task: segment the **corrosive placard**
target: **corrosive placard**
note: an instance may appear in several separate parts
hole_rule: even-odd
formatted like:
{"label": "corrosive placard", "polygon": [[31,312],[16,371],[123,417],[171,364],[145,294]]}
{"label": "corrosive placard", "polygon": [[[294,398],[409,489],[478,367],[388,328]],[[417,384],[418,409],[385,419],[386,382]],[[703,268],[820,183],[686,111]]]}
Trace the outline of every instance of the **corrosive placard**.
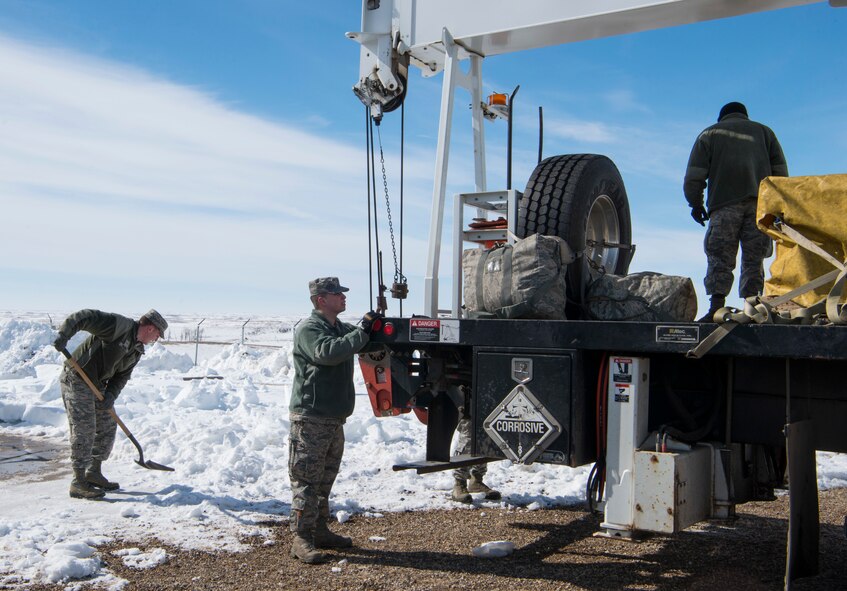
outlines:
{"label": "corrosive placard", "polygon": [[519,463],[531,463],[561,432],[561,426],[552,415],[524,385],[517,385],[484,421],[483,428],[509,459]]}

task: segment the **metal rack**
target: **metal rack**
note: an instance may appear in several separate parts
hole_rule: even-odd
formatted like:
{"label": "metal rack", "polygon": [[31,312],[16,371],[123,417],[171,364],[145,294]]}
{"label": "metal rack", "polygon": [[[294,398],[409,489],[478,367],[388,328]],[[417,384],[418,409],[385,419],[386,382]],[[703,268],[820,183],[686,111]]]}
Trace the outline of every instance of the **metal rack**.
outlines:
{"label": "metal rack", "polygon": [[[462,254],[465,242],[474,242],[482,248],[486,243],[499,242],[514,243],[517,220],[518,204],[522,195],[520,191],[511,189],[507,190],[456,194],[454,199],[453,232],[453,281],[451,318],[462,318],[463,285]],[[465,220],[465,212],[467,207],[475,208],[475,218],[487,218],[491,212],[507,219],[507,227],[503,229],[468,229]]]}

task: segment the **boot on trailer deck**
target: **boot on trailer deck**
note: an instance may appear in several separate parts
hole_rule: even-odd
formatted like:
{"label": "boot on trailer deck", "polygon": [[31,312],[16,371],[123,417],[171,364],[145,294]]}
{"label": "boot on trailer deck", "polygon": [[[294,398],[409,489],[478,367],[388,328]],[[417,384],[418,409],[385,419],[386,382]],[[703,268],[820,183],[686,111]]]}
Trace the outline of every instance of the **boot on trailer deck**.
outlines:
{"label": "boot on trailer deck", "polygon": [[713,294],[710,299],[710,306],[708,311],[702,317],[697,320],[698,323],[709,323],[714,322],[713,317],[716,311],[725,306],[725,295]]}

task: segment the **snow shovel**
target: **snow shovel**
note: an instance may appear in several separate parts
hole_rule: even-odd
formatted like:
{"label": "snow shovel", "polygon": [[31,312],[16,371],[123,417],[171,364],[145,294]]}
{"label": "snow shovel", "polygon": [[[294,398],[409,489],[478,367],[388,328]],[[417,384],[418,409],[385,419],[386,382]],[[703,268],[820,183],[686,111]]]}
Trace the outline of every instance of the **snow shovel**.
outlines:
{"label": "snow shovel", "polygon": [[[148,460],[145,461],[142,448],[139,443],[116,413],[113,408],[109,408],[108,412],[137,449],[139,453],[139,459],[135,460],[137,464],[145,468],[153,470],[174,471],[173,468]],[[60,351],[68,360],[72,366],[89,387],[98,400],[105,401],[104,397],[77,362],[71,355],[65,347]]]}

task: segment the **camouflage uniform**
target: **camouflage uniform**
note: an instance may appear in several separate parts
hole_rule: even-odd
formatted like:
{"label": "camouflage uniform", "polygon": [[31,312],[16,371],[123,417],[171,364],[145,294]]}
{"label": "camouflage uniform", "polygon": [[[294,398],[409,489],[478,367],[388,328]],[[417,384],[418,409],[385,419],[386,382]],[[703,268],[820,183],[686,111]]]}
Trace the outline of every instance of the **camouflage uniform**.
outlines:
{"label": "camouflage uniform", "polygon": [[289,469],[292,492],[292,517],[290,521],[290,528],[292,532],[312,533],[318,526],[324,527],[329,519],[329,495],[340,467],[345,443],[343,428],[345,420],[340,418],[315,417],[299,414],[291,414]]}
{"label": "camouflage uniform", "polygon": [[736,263],[739,241],[741,246],[741,270],[738,289],[740,297],[745,298],[763,293],[764,275],[763,260],[772,253],[772,240],[756,227],[756,199],[750,199],[723,207],[711,213],[704,241],[704,249],[707,256],[707,273],[704,281],[707,294],[729,294],[733,283],[733,273]]}
{"label": "camouflage uniform", "polygon": [[[292,513],[289,528],[302,540],[311,543],[317,531],[324,531],[329,514],[328,499],[340,466],[344,445],[343,425],[355,408],[355,393],[353,379],[354,355],[365,348],[369,341],[369,335],[359,327],[337,320],[332,324],[319,310],[314,310],[309,318],[299,325],[294,335],[293,356],[295,374],[289,407],[291,420],[289,470],[292,494]],[[331,277],[310,281],[310,292],[313,297],[323,293],[340,293],[348,290],[338,284],[337,278]]]}
{"label": "camouflage uniform", "polygon": [[733,273],[739,240],[742,248],[741,276],[739,283],[739,295],[746,297],[762,293],[764,275],[762,262],[771,250],[770,239],[757,229],[755,221],[759,183],[767,176],[788,176],[788,170],[782,148],[773,131],[768,127],[748,118],[746,108],[739,103],[729,103],[723,107],[717,123],[702,131],[693,145],[686,171],[683,188],[686,199],[693,211],[704,207],[704,191],[708,185],[707,215],[697,221],[710,220],[704,243],[708,264],[707,274],[704,281],[707,295],[729,296],[733,280]]}
{"label": "camouflage uniform", "polygon": [[91,333],[73,352],[72,356],[95,385],[103,394],[105,402],[98,401],[88,386],[70,365],[66,362],[60,381],[64,404],[68,415],[72,464],[75,471],[87,469],[92,460],[104,461],[109,457],[115,438],[116,424],[108,412],[130,377],[135,366],[144,352],[144,345],[137,340],[139,323],[121,315],[87,309],[68,315],[60,329],[56,344],[59,349],[64,348],[70,338],[80,331]]}
{"label": "camouflage uniform", "polygon": [[[471,438],[472,422],[468,417],[462,416],[458,423],[456,430],[458,435],[456,453],[456,455],[471,454]],[[458,468],[453,471],[454,480],[468,480],[472,476],[481,481],[487,472],[487,464],[483,463],[467,467],[467,466]]]}
{"label": "camouflage uniform", "polygon": [[74,369],[64,366],[60,380],[63,401],[68,415],[72,467],[75,471],[87,469],[92,459],[103,462],[109,458],[115,440],[117,424],[107,410],[113,406],[96,399],[87,384],[79,377]]}

